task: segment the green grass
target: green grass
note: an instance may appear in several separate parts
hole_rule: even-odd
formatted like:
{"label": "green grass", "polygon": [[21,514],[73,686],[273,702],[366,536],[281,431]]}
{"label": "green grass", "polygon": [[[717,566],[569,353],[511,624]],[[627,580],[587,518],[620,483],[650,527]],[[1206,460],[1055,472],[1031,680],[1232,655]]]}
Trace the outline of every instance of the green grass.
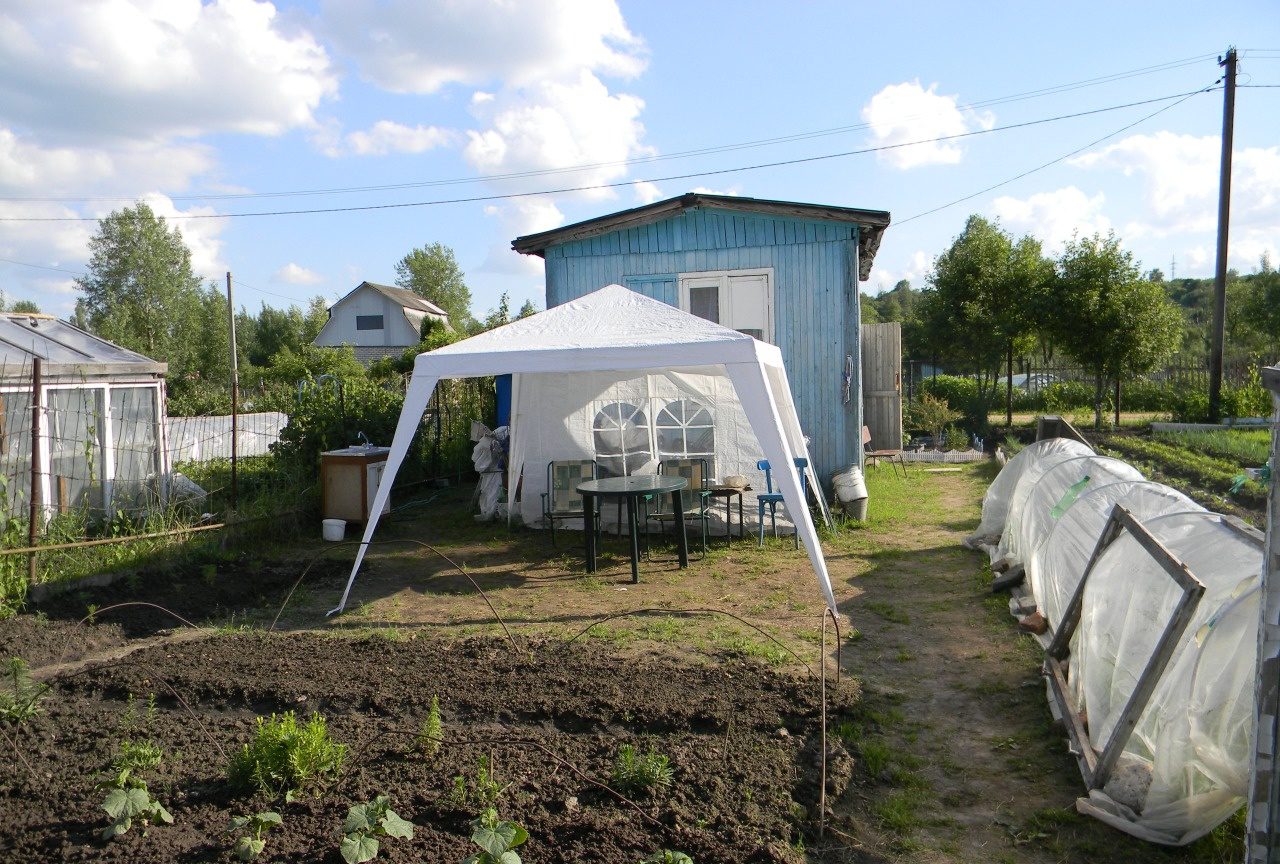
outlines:
{"label": "green grass", "polygon": [[910,620],[909,615],[904,611],[888,603],[876,601],[870,601],[865,604],[867,609],[887,621],[899,624],[909,624]]}
{"label": "green grass", "polygon": [[1153,439],[1168,444],[1248,467],[1257,467],[1265,463],[1269,457],[1271,444],[1269,431],[1265,429],[1226,430],[1153,433]]}

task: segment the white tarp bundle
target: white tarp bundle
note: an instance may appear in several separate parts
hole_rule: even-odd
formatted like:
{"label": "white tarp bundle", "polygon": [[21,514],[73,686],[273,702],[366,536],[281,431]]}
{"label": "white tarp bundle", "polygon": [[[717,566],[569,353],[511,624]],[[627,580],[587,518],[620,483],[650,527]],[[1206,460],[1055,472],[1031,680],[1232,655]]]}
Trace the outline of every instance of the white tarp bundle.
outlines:
{"label": "white tarp bundle", "polygon": [[[717,472],[726,477],[725,467],[742,466],[748,452],[748,432],[757,444],[750,463],[763,456],[773,467],[773,478],[809,556],[828,607],[837,610],[824,559],[793,460],[809,459],[779,348],[614,284],[562,305],[417,357],[387,464],[371,512],[379,514],[439,379],[513,374],[513,411],[510,434],[509,489],[515,489],[523,471],[523,507],[538,507],[548,460],[573,458],[587,448],[583,421],[590,414],[593,436],[597,413],[589,410],[594,404],[620,405],[612,396],[662,400],[665,408],[683,395],[698,394],[713,400],[723,419],[714,424],[726,447],[716,444]],[[636,422],[628,426],[620,408],[615,413],[621,447],[617,457],[632,472],[649,462],[640,451]],[[379,518],[370,518],[337,613],[343,609]],[[701,428],[683,413],[676,423],[686,435]]]}
{"label": "white tarp bundle", "polygon": [[[1031,600],[1055,629],[1078,586],[1114,505],[1122,505],[1206,586],[1196,611],[1127,743],[1115,781],[1076,803],[1079,809],[1129,833],[1154,842],[1182,845],[1202,836],[1242,806],[1248,779],[1261,554],[1257,541],[1170,488],[1143,480],[1136,470],[1115,460],[1077,453],[1081,445],[1055,439],[1034,444],[1009,463],[988,491],[980,532],[968,542],[1024,570]],[[1105,747],[1183,591],[1133,538],[1124,532],[1105,550],[1088,577],[1079,624],[1071,643],[1068,683],[1085,717],[1089,738],[1096,751]]]}

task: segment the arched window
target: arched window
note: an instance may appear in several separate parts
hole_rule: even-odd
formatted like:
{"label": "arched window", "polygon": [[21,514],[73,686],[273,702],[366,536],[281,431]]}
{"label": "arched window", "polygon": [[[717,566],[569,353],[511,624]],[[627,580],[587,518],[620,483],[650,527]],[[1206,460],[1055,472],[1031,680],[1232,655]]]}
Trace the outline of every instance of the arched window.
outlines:
{"label": "arched window", "polygon": [[643,410],[632,404],[621,402],[605,404],[595,415],[593,426],[596,459],[601,476],[628,476],[652,460],[647,416]]}
{"label": "arched window", "polygon": [[698,402],[690,399],[683,399],[669,403],[656,414],[655,426],[659,459],[676,458],[703,458],[712,463],[715,451],[714,419],[710,409]]}

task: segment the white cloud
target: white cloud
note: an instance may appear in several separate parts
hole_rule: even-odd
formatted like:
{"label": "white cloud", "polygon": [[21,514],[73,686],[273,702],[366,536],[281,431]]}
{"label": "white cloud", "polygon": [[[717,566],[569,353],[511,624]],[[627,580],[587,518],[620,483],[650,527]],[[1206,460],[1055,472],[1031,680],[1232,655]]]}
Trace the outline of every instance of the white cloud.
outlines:
{"label": "white cloud", "polygon": [[150,137],[192,136],[219,131],[274,135],[313,123],[313,113],[323,99],[336,94],[337,82],[325,51],[308,32],[282,33],[273,4],[251,0],[216,0],[208,5],[192,0],[13,0],[0,13],[0,100],[5,120],[24,128],[40,128],[46,138],[67,142],[99,141],[103,136],[141,140]]}
{"label": "white cloud", "polygon": [[18,136],[13,130],[0,127],[0,191],[7,193],[39,193],[45,196],[99,194],[129,195],[139,188],[154,187],[181,189],[188,186],[193,176],[209,171],[213,166],[213,157],[208,146],[197,144],[167,144],[151,141],[114,142],[108,147],[84,146],[63,146],[43,147],[28,138]]}
{"label": "white cloud", "polygon": [[925,276],[932,267],[932,258],[922,250],[917,250],[903,261],[897,262],[887,261],[883,249],[877,257],[872,273],[876,287],[876,294],[892,289],[899,280],[907,279],[915,290],[921,290],[924,286]]}
{"label": "white cloud", "polygon": [[[1146,213],[1125,224],[1125,238],[1178,238],[1196,234],[1210,234],[1216,231],[1220,149],[1220,139],[1215,136],[1192,136],[1163,131],[1154,134],[1132,136],[1105,148],[1070,160],[1081,168],[1118,171],[1142,184]],[[1237,149],[1233,155],[1230,250],[1229,265],[1252,271],[1263,251],[1276,252],[1276,238],[1280,236],[1280,147]],[[1188,265],[1197,270],[1212,263],[1213,255],[1204,247],[1187,250]]]}
{"label": "white cloud", "polygon": [[742,195],[742,189],[737,184],[723,189],[716,189],[705,186],[696,186],[688,191],[698,194],[717,195],[723,196],[738,197]]}
{"label": "white cloud", "polygon": [[[938,85],[933,83],[925,90],[917,80],[888,86],[876,93],[862,110],[862,116],[871,126],[875,146],[893,146],[958,134],[981,128],[992,128],[995,117],[987,111],[981,114],[957,108],[957,97],[940,95],[935,92]],[[963,151],[955,142],[929,142],[880,151],[877,157],[902,170],[929,164],[954,164],[961,161]]]}
{"label": "white cloud", "polygon": [[325,281],[324,277],[318,273],[293,262],[289,262],[274,273],[272,279],[276,282],[294,285],[315,285]]}
{"label": "white cloud", "polygon": [[663,194],[660,188],[654,183],[647,181],[635,181],[632,185],[633,193],[637,202],[642,205],[650,204],[663,198]]}
{"label": "white cloud", "polygon": [[[470,130],[463,156],[483,176],[582,165],[598,166],[571,173],[562,183],[575,186],[611,183],[627,175],[628,167],[620,162],[650,152],[639,143],[645,129],[638,119],[644,104],[638,97],[613,93],[592,73],[584,69],[570,81],[544,81],[529,87],[503,91],[494,99],[473,105],[473,112],[489,126],[482,131]],[[612,193],[603,189],[587,197],[611,197]]]}
{"label": "white cloud", "polygon": [[633,77],[644,69],[643,42],[630,32],[614,0],[475,0],[463,3],[445,0],[328,0],[323,4],[322,25],[332,42],[354,58],[362,74],[378,86],[395,92],[431,94],[450,84],[478,86],[497,81],[515,87],[532,86],[543,80],[568,78],[585,69],[616,76]]}
{"label": "white cloud", "polygon": [[1103,192],[1090,197],[1073,185],[1050,192],[1037,193],[1023,199],[1006,196],[997,197],[992,203],[992,209],[1004,228],[1015,235],[1030,234],[1041,241],[1045,254],[1054,254],[1075,234],[1090,236],[1096,233],[1106,234],[1113,226],[1102,210],[1106,200]]}
{"label": "white cloud", "polygon": [[[195,206],[185,210],[178,208],[168,196],[158,193],[150,193],[141,197],[151,208],[156,215],[165,218],[168,227],[177,229],[191,253],[192,269],[199,276],[221,282],[228,268],[223,256],[223,243],[221,236],[227,220],[218,218],[186,218],[194,216],[213,216],[217,211],[210,207]],[[107,216],[105,211],[97,215]]]}
{"label": "white cloud", "polygon": [[501,240],[491,246],[485,260],[479,268],[482,272],[532,277],[541,277],[543,273],[543,261],[540,257],[520,254],[511,249],[510,242],[516,237],[553,229],[563,224],[565,216],[550,197],[528,197],[485,207],[484,212],[498,222]]}
{"label": "white cloud", "polygon": [[383,119],[367,130],[350,133],[345,137],[346,151],[357,155],[380,156],[395,153],[418,154],[454,143],[460,137],[453,131],[434,126],[409,126]]}

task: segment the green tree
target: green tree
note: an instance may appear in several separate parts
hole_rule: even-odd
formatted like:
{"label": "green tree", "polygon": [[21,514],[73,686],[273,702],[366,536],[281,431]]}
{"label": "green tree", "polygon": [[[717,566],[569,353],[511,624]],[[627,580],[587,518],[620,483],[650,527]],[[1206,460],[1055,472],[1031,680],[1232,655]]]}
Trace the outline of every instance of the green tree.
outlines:
{"label": "green tree", "polygon": [[[982,426],[1003,363],[1011,374],[1013,354],[1028,351],[1039,324],[1038,312],[1044,308],[1044,297],[1053,274],[1052,263],[1042,257],[1040,243],[1028,235],[1016,241],[982,216],[972,215],[950,248],[937,258],[914,312],[919,336],[935,356],[956,362],[979,377],[979,404],[968,408],[969,421]],[[1011,377],[1006,382],[1007,406],[1011,391]]]}
{"label": "green tree", "polygon": [[415,248],[395,265],[398,286],[410,290],[435,304],[448,313],[450,324],[458,330],[470,332],[476,324],[471,312],[471,294],[451,248],[438,241],[419,248]]}
{"label": "green tree", "polygon": [[517,313],[517,319],[523,319],[538,313],[538,309],[532,300],[526,300]]}
{"label": "green tree", "polygon": [[512,320],[510,316],[510,300],[508,292],[504,291],[500,296],[498,306],[490,311],[480,326],[479,330],[486,331],[508,324]]}
{"label": "green tree", "polygon": [[33,301],[24,299],[16,301],[9,307],[9,311],[15,313],[29,313],[40,314],[40,307]]}
{"label": "green tree", "polygon": [[1101,428],[1104,382],[1147,372],[1178,350],[1184,325],[1181,310],[1170,300],[1162,284],[1144,279],[1137,264],[1112,233],[1104,238],[1100,235],[1070,240],[1059,259],[1051,293],[1052,326],[1055,342],[1095,376],[1095,427]]}
{"label": "green tree", "polygon": [[180,374],[188,371],[183,362],[190,346],[204,337],[198,330],[201,313],[200,280],[192,270],[190,253],[177,229],[171,229],[144,201],[115,212],[100,221],[98,231],[89,241],[90,257],[86,275],[76,280],[82,296],[77,306],[77,315],[94,333],[150,357],[176,365]]}
{"label": "green tree", "polygon": [[1247,278],[1249,289],[1241,304],[1244,317],[1255,332],[1260,335],[1272,355],[1262,358],[1268,362],[1280,359],[1274,353],[1280,345],[1280,273],[1273,266],[1268,256],[1264,255],[1261,260],[1259,272]]}

